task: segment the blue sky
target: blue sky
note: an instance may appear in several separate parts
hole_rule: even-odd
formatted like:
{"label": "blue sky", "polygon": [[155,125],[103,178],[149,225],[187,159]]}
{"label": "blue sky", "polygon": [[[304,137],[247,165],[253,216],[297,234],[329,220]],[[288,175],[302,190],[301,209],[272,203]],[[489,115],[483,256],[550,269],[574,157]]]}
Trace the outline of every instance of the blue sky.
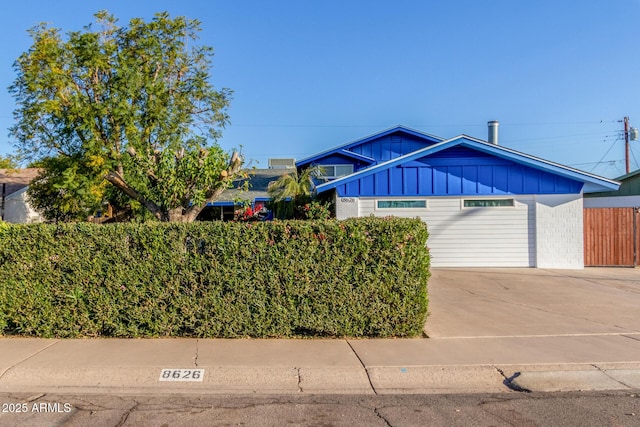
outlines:
{"label": "blue sky", "polygon": [[[219,142],[227,150],[241,145],[245,154],[257,167],[267,167],[268,157],[293,157],[298,159],[399,124],[446,138],[462,134],[487,139],[487,120],[500,120],[500,145],[609,177],[624,174],[623,116],[629,116],[631,126],[640,127],[640,0],[579,1],[461,0],[309,0],[305,1],[141,0],[25,0],[1,2],[0,12],[0,155],[14,151],[7,130],[13,122],[14,101],[6,90],[16,77],[11,64],[31,44],[25,30],[44,20],[68,33],[92,22],[94,13],[105,8],[117,16],[123,26],[133,17],[151,18],[155,12],[166,11],[202,21],[201,42],[214,47],[213,85],[234,90],[230,123]],[[640,168],[640,141],[632,141],[631,170]]]}

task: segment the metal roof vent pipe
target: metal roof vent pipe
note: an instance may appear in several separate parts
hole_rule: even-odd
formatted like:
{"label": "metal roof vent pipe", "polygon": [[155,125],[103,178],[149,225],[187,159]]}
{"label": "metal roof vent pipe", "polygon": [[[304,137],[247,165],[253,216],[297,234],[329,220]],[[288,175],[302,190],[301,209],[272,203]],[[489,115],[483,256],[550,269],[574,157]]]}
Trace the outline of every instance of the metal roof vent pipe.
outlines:
{"label": "metal roof vent pipe", "polygon": [[488,142],[495,145],[498,145],[498,130],[499,122],[494,120],[495,121],[489,121],[488,124]]}

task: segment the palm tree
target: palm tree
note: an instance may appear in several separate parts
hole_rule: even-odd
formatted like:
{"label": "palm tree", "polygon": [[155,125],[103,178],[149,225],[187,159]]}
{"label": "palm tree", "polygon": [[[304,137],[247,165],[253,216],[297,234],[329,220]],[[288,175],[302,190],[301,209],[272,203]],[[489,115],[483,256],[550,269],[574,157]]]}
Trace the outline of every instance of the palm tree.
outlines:
{"label": "palm tree", "polygon": [[283,176],[276,181],[272,182],[268,185],[268,192],[274,206],[274,213],[277,218],[290,218],[294,216],[297,207],[301,206],[310,201],[314,194],[316,185],[314,179],[321,175],[321,168],[317,166],[312,166],[299,173],[297,170]]}

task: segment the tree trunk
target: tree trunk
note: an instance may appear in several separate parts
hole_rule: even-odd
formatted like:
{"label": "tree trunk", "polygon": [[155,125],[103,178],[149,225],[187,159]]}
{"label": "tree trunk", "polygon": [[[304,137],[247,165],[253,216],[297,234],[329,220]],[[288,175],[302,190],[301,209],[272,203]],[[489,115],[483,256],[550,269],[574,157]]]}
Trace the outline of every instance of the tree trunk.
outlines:
{"label": "tree trunk", "polygon": [[175,222],[187,222],[187,218],[186,217],[183,213],[183,211],[182,207],[176,207],[178,208],[170,209],[166,214],[166,219],[163,218],[164,221]]}

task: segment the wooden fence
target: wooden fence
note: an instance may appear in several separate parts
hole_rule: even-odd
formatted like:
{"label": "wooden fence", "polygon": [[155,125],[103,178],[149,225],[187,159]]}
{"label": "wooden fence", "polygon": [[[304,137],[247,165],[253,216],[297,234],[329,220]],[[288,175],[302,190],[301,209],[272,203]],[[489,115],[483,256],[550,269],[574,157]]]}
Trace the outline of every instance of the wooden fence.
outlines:
{"label": "wooden fence", "polygon": [[640,234],[638,230],[640,223],[640,210],[636,208],[584,208],[584,250],[585,266],[638,266],[638,251],[640,247]]}

